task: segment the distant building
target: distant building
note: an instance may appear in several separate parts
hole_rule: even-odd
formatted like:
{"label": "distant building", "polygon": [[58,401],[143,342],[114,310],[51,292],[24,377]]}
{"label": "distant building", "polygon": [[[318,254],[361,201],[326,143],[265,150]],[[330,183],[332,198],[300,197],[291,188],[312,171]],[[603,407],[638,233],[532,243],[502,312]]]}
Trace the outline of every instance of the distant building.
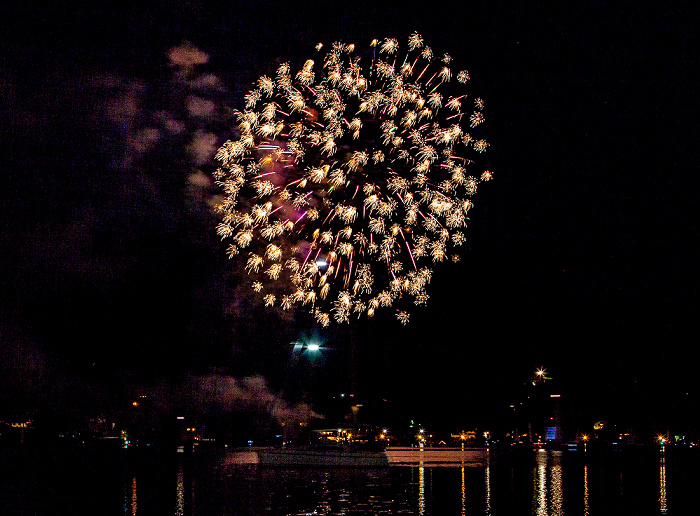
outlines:
{"label": "distant building", "polygon": [[540,368],[529,384],[526,408],[528,423],[528,434],[530,442],[550,442],[557,443],[563,440],[564,434],[562,425],[561,406],[562,396],[554,389],[555,385],[551,378],[547,376],[544,370]]}

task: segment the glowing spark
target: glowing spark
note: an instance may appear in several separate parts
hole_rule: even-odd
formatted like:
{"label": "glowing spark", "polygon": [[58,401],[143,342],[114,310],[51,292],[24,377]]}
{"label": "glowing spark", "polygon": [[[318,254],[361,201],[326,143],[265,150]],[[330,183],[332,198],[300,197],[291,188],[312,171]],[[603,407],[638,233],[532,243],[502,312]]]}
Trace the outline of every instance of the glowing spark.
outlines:
{"label": "glowing spark", "polygon": [[392,37],[385,39],[380,48],[380,52],[385,52],[389,54],[394,54],[398,49],[398,41]]}
{"label": "glowing spark", "polygon": [[474,112],[470,117],[471,127],[475,127],[485,121],[485,119],[482,113],[480,112]]}
{"label": "glowing spark", "polygon": [[[490,147],[480,132],[485,123],[483,99],[474,97],[475,111],[469,116],[461,110],[469,95],[459,90],[470,80],[467,70],[460,71],[452,83],[452,58],[446,53],[436,62],[432,50],[416,32],[408,38],[405,55],[399,56],[400,44],[394,37],[371,41],[369,59],[361,58],[354,44],[334,43],[318,65],[309,58],[296,73],[288,62],[279,66],[274,77],[261,76],[244,98],[244,111],[236,113],[238,136],[224,143],[215,155],[221,166],[212,174],[224,197],[217,208],[222,220],[215,229],[221,240],[228,240],[227,257],[244,260],[244,269],[251,277],[253,290],[259,293],[266,306],[279,306],[283,311],[310,304],[315,321],[326,327],[331,321],[348,322],[351,314],[373,316],[377,310],[395,305],[398,322],[408,323],[410,306],[426,304],[433,265],[460,259],[452,250],[467,241],[463,232],[478,184],[492,179],[494,173],[479,167],[477,158]],[[463,122],[468,124],[474,135],[465,132]],[[319,43],[315,50],[326,49]]]}

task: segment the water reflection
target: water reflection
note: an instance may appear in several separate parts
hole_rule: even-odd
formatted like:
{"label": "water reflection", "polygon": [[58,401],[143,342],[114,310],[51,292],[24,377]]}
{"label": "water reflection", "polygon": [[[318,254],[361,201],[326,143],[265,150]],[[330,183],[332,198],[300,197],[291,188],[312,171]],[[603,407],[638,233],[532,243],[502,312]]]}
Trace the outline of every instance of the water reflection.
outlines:
{"label": "water reflection", "polygon": [[135,516],[137,513],[137,485],[136,476],[134,475],[132,479],[130,484],[125,481],[124,484],[124,500],[123,511],[125,515]]}
{"label": "water reflection", "polygon": [[588,475],[588,468],[587,464],[584,464],[584,473],[583,477],[584,479],[584,516],[590,516],[589,502],[589,498]]}
{"label": "water reflection", "polygon": [[[322,499],[319,503],[317,511],[320,514],[329,514],[331,510],[331,492],[332,494],[331,484],[330,471],[325,471],[320,481]],[[351,502],[351,492],[345,487],[339,487],[337,495],[338,505],[343,509],[350,506]]]}
{"label": "water reflection", "polygon": [[419,473],[419,481],[418,504],[418,512],[419,516],[424,516],[426,507],[425,490],[425,466],[418,467]]}
{"label": "water reflection", "polygon": [[666,460],[665,451],[663,447],[661,448],[660,465],[660,495],[659,499],[660,505],[660,514],[668,514],[667,499],[666,472]]}
{"label": "water reflection", "polygon": [[[492,455],[481,465],[458,464],[454,467],[434,466],[376,468],[266,468],[259,466],[241,467],[196,456],[159,461],[141,460],[130,462],[114,475],[120,486],[91,487],[92,498],[87,498],[85,489],[79,494],[95,507],[93,514],[119,513],[128,516],[161,514],[202,516],[212,514],[360,514],[432,515],[451,514],[463,515],[524,514],[555,516],[574,514],[587,516],[616,509],[630,510],[630,514],[656,513],[666,516],[691,498],[681,487],[698,478],[697,461],[678,462],[676,454],[687,453],[667,446],[665,451],[654,448],[629,449],[623,453],[590,453],[543,451],[517,456]],[[66,487],[79,484],[66,480],[53,489],[71,503],[78,494]],[[35,502],[35,492],[26,488],[21,500],[26,507]],[[19,514],[17,501],[8,513]],[[31,508],[26,514],[49,514]],[[118,498],[108,496],[109,488]],[[676,490],[667,488],[669,481]]]}
{"label": "water reflection", "polygon": [[27,449],[16,451],[0,449],[0,498],[4,514],[54,515],[59,507],[81,507],[80,513],[143,516],[151,514],[206,516],[220,514],[242,515],[283,514],[391,514],[404,516],[477,515],[563,514],[570,515],[627,514],[659,514],[667,516],[697,505],[696,485],[700,485],[700,450],[666,445],[663,454],[657,446],[629,446],[618,450],[589,446],[588,451],[563,452],[560,457],[550,452],[515,451],[506,455],[495,449],[488,464],[445,467],[324,468],[268,468],[258,465],[243,466],[232,464],[225,454],[176,455],[172,453],[124,454],[88,449],[70,452],[59,449],[50,456]]}
{"label": "water reflection", "polygon": [[[564,515],[563,506],[564,508],[562,481],[562,475],[561,452],[554,451],[549,453],[545,450],[538,450],[536,457],[536,462],[533,499],[534,513],[538,516],[560,516]],[[551,465],[548,464],[551,457]]]}
{"label": "water reflection", "polygon": [[184,512],[184,502],[185,494],[184,479],[183,464],[181,460],[178,463],[177,479],[176,490],[176,510],[175,512],[176,516],[183,516]]}
{"label": "water reflection", "polygon": [[562,476],[561,453],[554,452],[553,463],[551,470],[551,490],[550,494],[551,502],[551,512],[552,516],[561,516],[563,513],[563,501]]}
{"label": "water reflection", "polygon": [[538,516],[547,516],[547,502],[546,498],[547,480],[547,456],[545,450],[538,450],[536,457],[535,495],[534,500],[536,503],[536,507],[535,514]]}
{"label": "water reflection", "polygon": [[486,509],[485,512],[486,516],[491,516],[491,473],[490,452],[488,456],[487,454],[487,459],[485,471],[485,505]]}
{"label": "water reflection", "polygon": [[465,468],[463,465],[461,468],[461,516],[466,516],[466,485],[465,472]]}
{"label": "water reflection", "polygon": [[132,480],[131,493],[131,515],[133,516],[137,514],[137,488],[136,477],[134,476]]}

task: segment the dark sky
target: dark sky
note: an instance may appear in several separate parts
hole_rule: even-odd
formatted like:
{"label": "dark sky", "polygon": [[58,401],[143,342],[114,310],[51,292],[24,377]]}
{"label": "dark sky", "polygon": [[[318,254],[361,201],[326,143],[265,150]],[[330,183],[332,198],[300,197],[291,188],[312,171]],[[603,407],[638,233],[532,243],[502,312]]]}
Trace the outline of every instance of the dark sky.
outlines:
{"label": "dark sky", "polygon": [[[247,2],[190,1],[167,7],[81,2],[41,9],[25,2],[0,7],[0,272],[0,348],[5,410],[19,410],[67,384],[97,385],[112,393],[131,385],[217,369],[233,376],[263,374],[275,390],[289,383],[290,343],[309,331],[309,321],[282,319],[254,304],[240,287],[214,232],[216,221],[206,204],[211,166],[196,149],[206,148],[206,134],[215,134],[220,145],[228,132],[223,109],[239,107],[249,84],[280,61],[308,57],[317,42],[345,41],[365,45],[374,38],[405,37],[417,30],[436,51],[449,53],[473,76],[471,87],[486,100],[490,165],[496,177],[474,197],[467,251],[459,264],[436,270],[427,309],[415,311],[407,328],[383,318],[323,333],[327,355],[318,377],[328,391],[352,386],[427,415],[456,410],[461,418],[487,419],[520,395],[520,388],[537,366],[545,366],[586,417],[611,417],[620,411],[657,417],[657,408],[689,396],[698,403],[697,296],[697,54],[693,53],[690,3],[668,2],[653,7],[630,2],[537,2],[426,3],[409,1],[389,7],[369,2]],[[178,81],[167,52],[187,41],[209,56],[198,75],[216,78],[207,88]],[[195,93],[216,105],[215,114],[199,115],[185,103]],[[167,134],[164,123],[177,117],[185,125]]]}

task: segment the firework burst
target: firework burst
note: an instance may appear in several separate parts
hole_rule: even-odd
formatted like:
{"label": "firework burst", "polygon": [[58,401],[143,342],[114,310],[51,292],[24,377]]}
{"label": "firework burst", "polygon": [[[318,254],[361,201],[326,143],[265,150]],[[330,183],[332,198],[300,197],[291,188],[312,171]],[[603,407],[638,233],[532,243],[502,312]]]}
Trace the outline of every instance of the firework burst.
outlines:
{"label": "firework burst", "polygon": [[295,74],[288,63],[280,65],[274,77],[262,76],[245,98],[245,109],[237,113],[237,139],[227,141],[215,155],[221,166],[214,175],[225,196],[218,208],[223,218],[216,231],[227,242],[229,257],[243,260],[253,289],[267,305],[286,309],[307,305],[321,325],[347,321],[353,316],[373,316],[377,310],[393,308],[400,323],[408,323],[410,306],[426,304],[433,267],[443,261],[459,259],[456,249],[465,242],[464,232],[477,185],[493,176],[475,161],[489,146],[476,132],[482,128],[484,102],[463,92],[470,75],[464,70],[453,74],[449,54],[437,59],[419,34],[412,34],[403,55],[397,40],[372,41],[364,68],[354,46],[336,42],[319,63],[308,59]]}

